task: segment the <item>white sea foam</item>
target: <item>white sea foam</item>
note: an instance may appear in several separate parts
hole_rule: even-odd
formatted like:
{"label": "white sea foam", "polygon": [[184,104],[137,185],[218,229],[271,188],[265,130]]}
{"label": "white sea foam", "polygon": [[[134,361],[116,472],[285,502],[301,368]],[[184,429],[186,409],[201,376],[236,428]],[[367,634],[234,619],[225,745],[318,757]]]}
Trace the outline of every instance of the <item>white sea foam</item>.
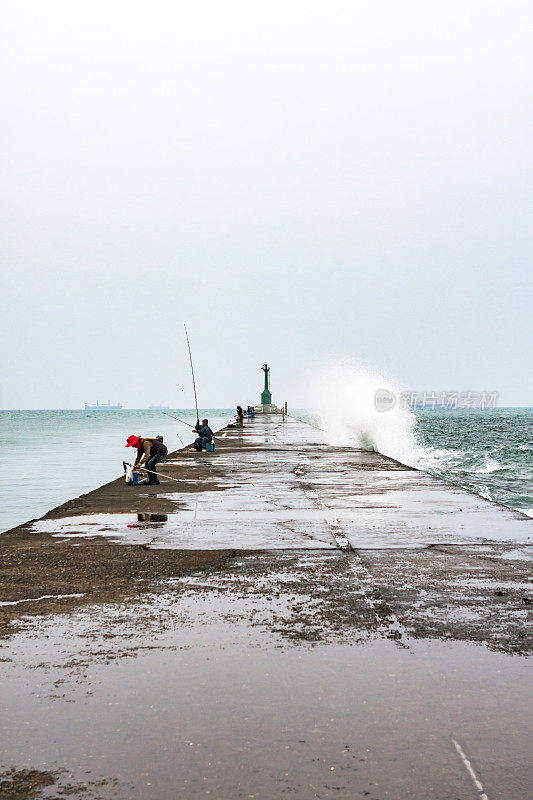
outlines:
{"label": "white sea foam", "polygon": [[486,499],[490,500],[494,500],[494,498],[489,487],[485,485],[482,486],[477,488],[476,491],[480,496]]}
{"label": "white sea foam", "polygon": [[381,374],[359,366],[347,360],[343,360],[323,371],[317,382],[317,405],[316,412],[320,426],[325,430],[331,443],[337,445],[348,445],[361,449],[379,452],[412,466],[417,465],[419,458],[419,449],[415,434],[415,416],[410,410],[400,408],[398,402],[386,411],[378,411],[375,404],[376,391],[385,390],[398,400],[400,389],[392,381]]}
{"label": "white sea foam", "polygon": [[501,468],[499,463],[491,457],[487,457],[484,464],[479,469],[475,470],[478,474],[489,474],[495,472]]}
{"label": "white sea foam", "polygon": [[416,466],[427,471],[447,469],[455,469],[459,467],[464,463],[466,454],[465,451],[425,446],[426,447],[419,446],[417,450],[417,459]]}

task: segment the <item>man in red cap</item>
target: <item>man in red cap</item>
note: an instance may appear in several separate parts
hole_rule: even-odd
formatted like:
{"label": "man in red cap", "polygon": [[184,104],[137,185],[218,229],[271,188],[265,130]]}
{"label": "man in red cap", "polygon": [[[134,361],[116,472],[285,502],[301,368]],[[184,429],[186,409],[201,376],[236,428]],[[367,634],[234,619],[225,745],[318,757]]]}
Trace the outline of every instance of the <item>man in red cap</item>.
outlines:
{"label": "man in red cap", "polygon": [[126,447],[137,447],[137,457],[134,464],[134,468],[144,466],[148,473],[148,484],[158,484],[160,483],[157,477],[156,466],[168,453],[167,447],[162,443],[162,437],[152,438],[145,438],[131,434],[127,439]]}

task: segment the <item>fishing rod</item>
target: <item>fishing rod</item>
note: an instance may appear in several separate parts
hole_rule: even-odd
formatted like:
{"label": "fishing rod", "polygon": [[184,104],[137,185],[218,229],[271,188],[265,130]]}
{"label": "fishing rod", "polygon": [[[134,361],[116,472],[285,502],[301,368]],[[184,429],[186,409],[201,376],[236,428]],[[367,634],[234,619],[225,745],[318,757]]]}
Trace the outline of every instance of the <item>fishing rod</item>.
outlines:
{"label": "fishing rod", "polygon": [[[139,466],[134,469],[139,469],[158,476],[163,477],[175,482],[182,482],[180,480],[156,471],[147,469],[143,464]],[[133,467],[132,463],[124,462],[128,466]]]}
{"label": "fishing rod", "polygon": [[[192,428],[192,424],[185,421],[177,417],[176,416],[165,411],[162,411],[162,413],[176,420],[185,425],[190,429],[188,430],[195,430]],[[225,440],[224,440],[219,437],[215,437],[213,434],[213,438],[217,441],[221,442],[226,443]]]}
{"label": "fishing rod", "polygon": [[177,417],[176,416],[165,411],[162,411],[162,413],[176,420],[185,425],[190,429],[192,428],[192,423],[187,422]]}
{"label": "fishing rod", "polygon": [[[184,323],[184,328],[185,332],[189,355],[193,386],[195,401],[195,406],[197,414],[197,420],[199,423],[199,413],[195,377],[190,342],[186,326]],[[163,410],[162,413],[187,426],[191,431],[192,427],[191,424]],[[213,435],[213,439],[216,441],[223,441],[223,440]],[[178,437],[181,439],[178,433]]]}
{"label": "fishing rod", "polygon": [[197,396],[194,371],[192,356],[191,352],[190,343],[187,330],[185,323],[184,325],[185,333],[188,347],[190,362],[192,377],[193,386],[195,399],[195,403],[197,414],[197,421],[199,421],[199,416]]}

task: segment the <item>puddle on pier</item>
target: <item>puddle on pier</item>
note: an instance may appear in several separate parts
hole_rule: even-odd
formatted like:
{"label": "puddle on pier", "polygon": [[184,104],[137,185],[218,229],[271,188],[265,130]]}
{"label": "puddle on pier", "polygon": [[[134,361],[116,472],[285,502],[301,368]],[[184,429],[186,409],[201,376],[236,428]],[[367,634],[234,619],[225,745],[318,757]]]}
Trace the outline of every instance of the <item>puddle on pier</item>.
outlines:
{"label": "puddle on pier", "polygon": [[531,546],[521,548],[504,551],[503,553],[500,553],[498,557],[503,558],[510,560],[521,561],[531,561],[533,557],[533,551]]}
{"label": "puddle on pier", "polygon": [[[342,556],[333,553],[322,556],[331,562],[316,578],[317,557],[310,554],[294,564],[288,556],[278,556],[277,570],[265,570],[265,585],[241,572],[251,557],[236,563],[234,572],[223,577],[205,574],[168,582],[167,588],[132,606],[88,607],[78,612],[25,622],[26,629],[12,637],[3,654],[13,661],[0,663],[2,765],[53,771],[67,769],[72,783],[111,780],[97,790],[101,800],[166,800],[170,797],[267,800],[287,794],[297,800],[365,797],[445,800],[474,796],[473,786],[451,743],[456,738],[474,763],[489,796],[507,800],[527,796],[529,745],[532,737],[527,661],[466,643],[412,642],[407,650],[380,635],[355,587],[347,588],[334,565]],[[314,610],[327,609],[329,591],[338,592],[338,604],[351,609],[354,618],[314,617]],[[303,627],[322,629],[323,638],[290,637],[289,630],[298,630],[298,618]],[[310,584],[321,591],[320,603],[306,591]]]}
{"label": "puddle on pier", "polygon": [[[463,502],[461,512],[451,513],[456,502],[446,493],[440,506],[424,504],[421,492],[394,492],[396,506],[356,506],[357,498],[332,500],[330,488],[327,504],[322,502],[320,490],[286,491],[282,482],[274,480],[220,491],[204,491],[193,494],[173,492],[162,496],[168,500],[181,502],[175,513],[161,514],[156,512],[95,514],[40,520],[32,524],[33,531],[64,538],[105,537],[115,543],[138,544],[167,549],[324,549],[337,547],[334,534],[339,529],[355,549],[421,548],[433,544],[480,544],[495,539],[519,544],[529,541],[532,520],[522,520],[500,514],[498,509],[483,506],[474,495],[469,507]],[[527,558],[527,549],[518,552],[515,547],[513,558]]]}
{"label": "puddle on pier", "polygon": [[[241,549],[245,550],[272,549],[324,549],[335,548],[336,544],[321,516],[315,511],[281,511],[262,515],[252,511],[238,512],[228,512],[205,511],[194,504],[191,509],[168,515],[168,520],[153,520],[153,514],[95,514],[51,520],[42,520],[33,524],[33,531],[49,533],[57,537],[74,539],[79,538],[106,537],[113,542],[124,544],[148,545],[152,548],[173,549]],[[144,516],[152,519],[138,519]]]}

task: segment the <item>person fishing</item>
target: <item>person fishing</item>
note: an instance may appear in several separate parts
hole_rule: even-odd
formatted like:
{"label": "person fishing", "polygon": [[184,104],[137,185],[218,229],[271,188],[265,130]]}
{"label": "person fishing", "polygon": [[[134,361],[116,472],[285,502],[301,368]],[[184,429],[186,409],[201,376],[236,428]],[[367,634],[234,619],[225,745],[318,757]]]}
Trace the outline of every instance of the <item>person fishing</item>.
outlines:
{"label": "person fishing", "polygon": [[203,419],[201,425],[198,418],[195,428],[192,431],[198,433],[198,437],[193,444],[194,449],[199,452],[206,449],[205,445],[212,442],[214,434],[208,424],[208,419]]}
{"label": "person fishing", "polygon": [[157,475],[156,465],[167,455],[168,451],[163,442],[163,437],[159,436],[153,438],[130,435],[127,439],[126,447],[137,447],[137,456],[134,465],[134,469],[144,467],[148,473],[148,484],[160,484]]}
{"label": "person fishing", "polygon": [[244,416],[242,408],[239,404],[236,409],[237,410],[237,414],[235,416],[238,425],[239,425],[244,428]]}

